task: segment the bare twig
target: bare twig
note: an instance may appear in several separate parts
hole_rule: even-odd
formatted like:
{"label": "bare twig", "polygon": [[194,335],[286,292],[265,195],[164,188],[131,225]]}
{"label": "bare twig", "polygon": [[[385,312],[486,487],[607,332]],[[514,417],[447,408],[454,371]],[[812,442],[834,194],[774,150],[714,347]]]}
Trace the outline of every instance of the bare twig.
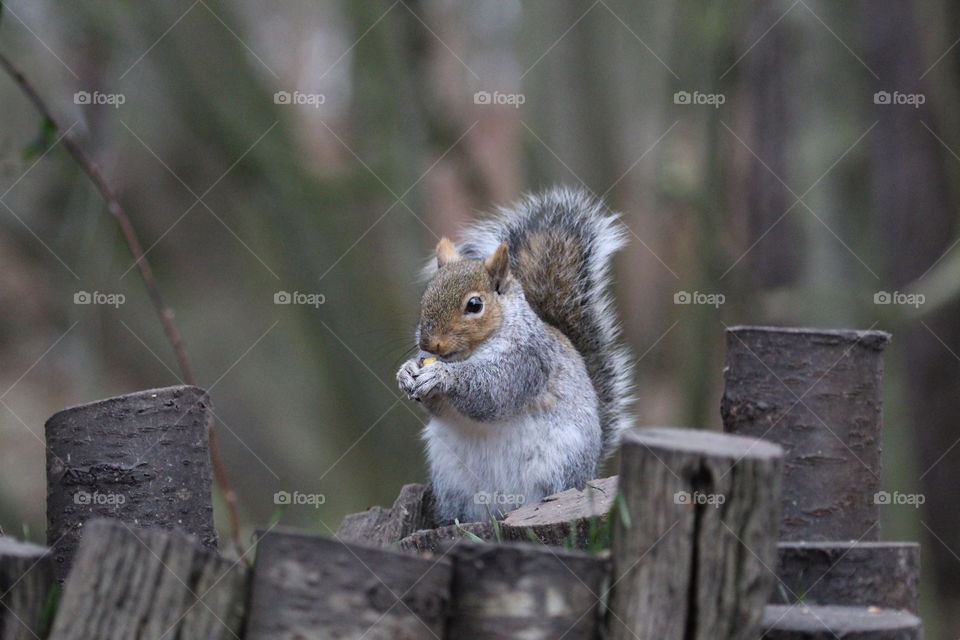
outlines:
{"label": "bare twig", "polygon": [[[105,200],[108,210],[119,226],[125,241],[134,259],[147,292],[163,326],[164,331],[172,347],[185,383],[192,385],[196,384],[180,334],[175,325],[172,312],[164,303],[149,263],[130,219],[113,190],[94,161],[80,146],[69,133],[62,130],[49,107],[25,76],[6,55],[0,52],[0,66],[17,84],[48,123],[61,134],[63,145],[88,176]],[[216,441],[212,419],[208,428],[213,473],[226,504],[231,530],[231,536],[238,553],[242,553],[236,504],[236,496],[229,483]]]}

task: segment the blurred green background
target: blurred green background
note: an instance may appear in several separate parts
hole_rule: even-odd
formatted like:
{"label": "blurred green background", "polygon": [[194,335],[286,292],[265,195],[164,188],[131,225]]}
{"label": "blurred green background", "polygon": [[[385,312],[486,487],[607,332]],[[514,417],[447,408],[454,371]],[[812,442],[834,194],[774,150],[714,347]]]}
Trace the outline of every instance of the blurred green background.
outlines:
{"label": "blurred green background", "polygon": [[[884,489],[924,495],[922,507],[884,506],[883,538],[923,541],[924,615],[928,638],[960,635],[960,446],[960,249],[956,249],[960,6],[947,0],[652,1],[596,0],[351,2],[178,0],[163,2],[6,0],[0,27],[0,49],[23,69],[76,140],[95,158],[132,217],[200,380],[217,407],[220,446],[239,499],[244,536],[274,516],[273,493],[282,490],[324,494],[323,506],[287,508],[282,521],[330,533],[345,514],[392,501],[401,484],[425,479],[418,409],[400,398],[393,377],[412,341],[419,296],[418,269],[440,236],[523,192],[561,183],[591,189],[622,214],[632,243],[616,260],[617,297],[628,341],[637,356],[638,423],[720,428],[724,327],[740,323],[879,328],[895,334],[886,358]],[[41,128],[37,112],[5,75],[0,83],[0,520],[4,533],[44,540],[44,420],[64,406],[179,381],[176,363],[118,230],[99,195],[59,143],[44,153],[25,154]],[[73,304],[78,291],[124,294],[120,307]],[[723,294],[720,306],[673,303],[680,291]],[[281,291],[325,295],[324,305],[274,304]],[[879,292],[890,292],[893,304],[874,303]],[[227,530],[221,502],[217,522]]]}

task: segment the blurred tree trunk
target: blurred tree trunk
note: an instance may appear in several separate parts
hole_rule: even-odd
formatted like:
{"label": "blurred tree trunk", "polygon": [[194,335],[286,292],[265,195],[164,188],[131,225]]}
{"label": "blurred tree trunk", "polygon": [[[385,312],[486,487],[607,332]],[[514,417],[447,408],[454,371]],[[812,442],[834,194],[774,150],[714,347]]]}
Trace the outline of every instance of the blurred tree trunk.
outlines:
{"label": "blurred tree trunk", "polygon": [[795,120],[791,107],[797,107],[798,97],[790,93],[791,79],[795,72],[796,52],[789,46],[793,40],[790,25],[781,22],[769,29],[789,7],[789,3],[758,0],[752,3],[755,10],[746,14],[749,21],[738,47],[738,55],[742,55],[753,45],[742,61],[743,68],[739,78],[748,114],[744,121],[753,125],[747,142],[763,162],[749,154],[749,168],[743,184],[746,195],[747,239],[752,243],[763,237],[746,257],[743,272],[750,274],[754,286],[770,289],[794,285],[802,273],[805,251],[803,228],[797,219],[808,214],[799,203],[791,208],[794,198],[778,179],[783,179],[792,189],[788,150]]}
{"label": "blurred tree trunk", "polygon": [[[390,500],[400,482],[419,479],[413,466],[390,455],[389,448],[351,447],[369,426],[374,425],[396,396],[392,365],[378,347],[385,335],[395,333],[398,313],[411,315],[416,301],[401,294],[409,288],[371,283],[370,273],[388,274],[406,282],[414,279],[420,257],[408,256],[408,265],[387,264],[394,253],[376,243],[390,237],[399,245],[416,246],[400,240],[423,230],[402,205],[397,204],[369,236],[360,237],[393,202],[393,195],[345,149],[348,173],[321,179],[303,165],[289,111],[280,109],[270,101],[274,90],[236,37],[198,6],[141,63],[159,78],[179,121],[196,137],[204,155],[202,167],[188,154],[167,162],[183,175],[200,175],[199,183],[209,183],[243,156],[217,190],[229,193],[229,185],[244,185],[245,199],[224,197],[228,204],[215,205],[216,191],[208,199],[235,231],[277,270],[279,281],[261,273],[262,281],[244,291],[282,290],[323,291],[328,302],[318,310],[303,305],[291,310],[301,316],[300,328],[307,339],[299,356],[313,363],[323,386],[305,401],[319,408],[327,423],[312,425],[323,448],[323,459],[314,461],[318,476],[346,450],[357,465],[381,470],[377,476],[357,476],[350,492],[330,492],[332,507],[354,512],[357,508],[335,504],[340,499]],[[399,196],[415,181],[424,163],[411,160],[412,149],[420,147],[416,129],[404,125],[409,119],[393,91],[396,78],[382,61],[393,59],[390,26],[386,19],[355,48],[357,87],[365,109],[379,108],[381,112],[357,111],[355,121],[340,124],[339,135]],[[145,31],[144,41],[154,41],[180,12],[146,5],[131,10],[129,20]],[[380,427],[382,442],[414,438],[415,416],[398,406]],[[236,488],[242,499],[257,492],[259,475],[239,477]],[[258,436],[248,444],[262,453],[276,447],[271,433],[245,430]],[[238,23],[226,2],[211,0],[206,4],[229,25]],[[229,436],[221,439],[227,454],[234,462],[249,455]],[[268,296],[251,306],[251,314],[261,314],[267,327],[271,322]],[[356,16],[354,41],[383,11],[368,19]],[[210,335],[194,336],[192,349],[202,354]],[[216,73],[194,61],[207,55],[216,61]],[[255,407],[245,407],[247,421],[264,420]],[[251,144],[277,120],[279,124],[252,149]],[[210,215],[198,205],[190,215],[193,220]],[[224,101],[223,96],[236,96],[243,101]],[[367,140],[387,141],[376,147]],[[132,121],[133,130],[146,128]],[[318,281],[335,264],[335,271]],[[381,130],[371,133],[372,122]]]}
{"label": "blurred tree trunk", "polygon": [[[938,131],[929,102],[916,109],[912,106],[876,105],[873,113],[881,120],[871,140],[873,168],[873,204],[886,250],[885,281],[893,291],[923,274],[950,245],[956,228],[954,207],[950,200],[943,167],[944,153],[935,138],[924,129],[921,120]],[[960,540],[960,503],[956,501],[954,488],[960,485],[960,447],[954,447],[960,434],[960,395],[959,390],[960,370],[960,303],[952,302],[926,319],[926,327],[917,323],[904,327],[896,336],[907,372],[908,390],[919,454],[920,485],[926,499],[923,519],[935,536],[951,546]],[[880,90],[919,93],[922,88],[919,79],[927,65],[922,54],[912,1],[861,2],[861,18],[868,45],[866,61],[883,80],[872,85],[870,92]],[[960,579],[955,552],[925,530],[925,568],[935,574],[940,610],[952,638],[960,633]]]}
{"label": "blurred tree trunk", "polygon": [[[457,7],[432,0],[406,0],[406,9],[398,9],[395,16],[397,37],[393,55],[407,57],[401,73],[409,107],[409,121],[422,131],[420,135],[430,152],[429,157],[439,161],[425,180],[426,186],[433,185],[432,194],[425,206],[430,212],[431,227],[436,227],[435,234],[455,234],[471,217],[472,211],[489,209],[498,179],[480,162],[477,138],[482,130],[473,119],[475,108],[471,110],[472,96],[468,82],[471,72],[446,48],[465,49],[457,18]],[[430,233],[424,233],[431,245],[436,239]],[[501,110],[487,108],[486,113]]]}
{"label": "blurred tree trunk", "polygon": [[[529,74],[525,82],[537,91],[536,108],[540,111],[526,114],[523,122],[532,131],[523,131],[535,174],[531,190],[561,183],[579,188],[582,183],[597,194],[602,194],[617,176],[613,152],[617,135],[615,120],[609,117],[611,89],[609,83],[614,80],[612,69],[603,63],[603,57],[597,54],[598,44],[610,30],[622,28],[599,4],[593,7],[577,0],[559,0],[548,5],[530,5],[527,23],[535,35],[534,58],[524,62]],[[528,68],[536,62],[535,71]]]}
{"label": "blurred tree trunk", "polygon": [[[690,263],[692,267],[677,287],[683,290],[712,293],[721,291],[720,277],[724,268],[721,245],[728,198],[729,170],[725,154],[737,143],[729,138],[721,123],[725,116],[721,109],[705,105],[681,106],[686,127],[699,127],[698,137],[703,140],[699,172],[703,177],[690,195],[690,214],[693,220]],[[705,8],[685,3],[677,13],[672,41],[674,49],[670,58],[682,80],[678,88],[692,93],[719,94],[729,97],[730,77],[721,78],[735,52],[736,38],[732,13],[720,4],[711,4]],[[682,318],[673,337],[685,401],[682,417],[684,424],[720,429],[719,413],[720,390],[715,373],[722,367],[720,346],[716,338],[723,330],[721,310],[703,303],[681,307]],[[696,48],[690,47],[691,40],[699,43]]]}

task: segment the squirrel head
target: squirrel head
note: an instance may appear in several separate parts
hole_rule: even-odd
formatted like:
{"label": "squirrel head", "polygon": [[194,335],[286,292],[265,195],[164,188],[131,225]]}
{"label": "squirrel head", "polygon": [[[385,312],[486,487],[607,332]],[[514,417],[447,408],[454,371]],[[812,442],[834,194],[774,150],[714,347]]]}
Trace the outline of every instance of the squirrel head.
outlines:
{"label": "squirrel head", "polygon": [[492,254],[484,259],[468,259],[461,256],[449,239],[443,237],[436,248],[438,270],[428,284],[422,298],[419,328],[421,350],[449,359],[458,359],[466,357],[501,325],[503,314],[501,294],[505,293],[511,283],[509,250],[506,243],[501,243]]}

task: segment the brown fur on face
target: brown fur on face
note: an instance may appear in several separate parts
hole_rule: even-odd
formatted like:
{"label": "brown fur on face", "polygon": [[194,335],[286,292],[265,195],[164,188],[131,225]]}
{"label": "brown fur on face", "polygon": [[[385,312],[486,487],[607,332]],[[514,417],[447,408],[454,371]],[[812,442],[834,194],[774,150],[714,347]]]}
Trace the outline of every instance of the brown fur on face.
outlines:
{"label": "brown fur on face", "polygon": [[[421,303],[420,330],[420,349],[444,357],[466,357],[501,325],[503,312],[499,297],[509,278],[509,253],[504,243],[493,254],[484,260],[463,259],[450,242],[444,237],[437,248],[438,270],[424,292]],[[467,314],[464,307],[472,296],[480,297],[484,310],[478,314]]]}

